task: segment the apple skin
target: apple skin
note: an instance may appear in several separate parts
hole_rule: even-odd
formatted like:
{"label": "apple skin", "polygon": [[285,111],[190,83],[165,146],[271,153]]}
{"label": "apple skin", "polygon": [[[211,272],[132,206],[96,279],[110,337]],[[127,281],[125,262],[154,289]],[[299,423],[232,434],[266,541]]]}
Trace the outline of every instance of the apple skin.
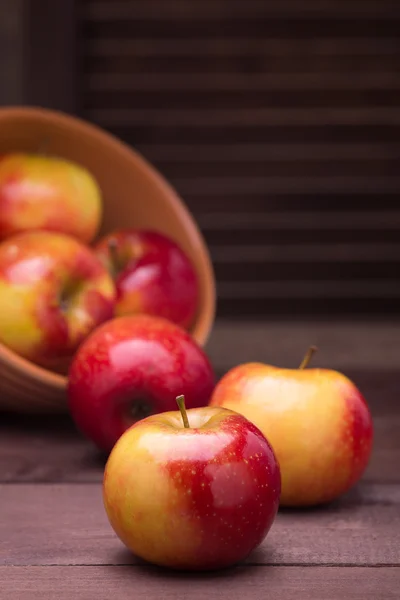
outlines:
{"label": "apple skin", "polygon": [[372,448],[373,428],[371,414],[364,398],[354,384],[344,375],[334,370],[313,368],[307,369],[286,369],[260,363],[246,363],[233,368],[218,382],[211,397],[210,406],[221,406],[241,413],[255,424],[265,435],[273,447],[281,469],[282,483],[281,506],[311,506],[329,502],[351,488],[361,477],[368,463]]}
{"label": "apple skin", "polygon": [[184,329],[163,318],[146,315],[130,315],[112,319],[98,328],[82,344],[75,355],[70,367],[67,391],[70,412],[78,428],[102,450],[109,452],[123,432],[136,421],[152,414],[173,410],[176,406],[175,397],[182,392],[186,396],[188,409],[207,405],[215,384],[215,376],[209,360],[204,351]]}
{"label": "apple skin", "polygon": [[[117,291],[116,315],[145,314],[164,317],[188,330],[194,319],[198,304],[199,288],[197,274],[190,260],[177,244],[163,234],[155,231],[128,229],[121,229],[106,235],[95,246],[95,250],[103,263],[114,277]],[[115,246],[110,250],[110,242]]]}
{"label": "apple skin", "polygon": [[14,235],[0,243],[0,341],[21,356],[44,367],[63,370],[78,346],[91,331],[104,321],[112,317],[115,298],[115,287],[111,277],[91,250],[73,237],[63,234],[44,231],[32,231]]}
{"label": "apple skin", "polygon": [[119,538],[138,557],[154,564],[175,569],[194,570],[207,570],[228,567],[245,559],[263,540],[273,524],[279,505],[280,483],[280,471],[271,446],[259,430],[243,416],[226,409],[203,407],[186,411],[191,428],[184,428],[180,411],[173,411],[145,418],[126,431],[113,448],[106,465],[103,484],[104,505],[111,525]]}
{"label": "apple skin", "polygon": [[102,201],[98,184],[92,175],[83,167],[73,162],[50,156],[20,153],[10,153],[0,157],[0,240],[16,233],[37,229],[66,233],[87,244],[93,240],[99,227],[102,215]]}

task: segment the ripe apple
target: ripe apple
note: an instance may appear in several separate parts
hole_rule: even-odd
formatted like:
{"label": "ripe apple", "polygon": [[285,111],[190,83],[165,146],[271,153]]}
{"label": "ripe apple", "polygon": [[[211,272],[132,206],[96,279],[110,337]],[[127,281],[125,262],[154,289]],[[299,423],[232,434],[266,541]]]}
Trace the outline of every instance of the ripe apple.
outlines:
{"label": "ripe apple", "polygon": [[68,395],[70,412],[78,428],[102,450],[109,452],[123,432],[136,421],[155,413],[164,412],[176,408],[175,399],[181,390],[186,396],[189,408],[207,405],[215,383],[213,369],[206,354],[189,334],[179,326],[163,318],[146,315],[131,315],[112,319],[95,330],[82,344],[75,355],[69,370]]}
{"label": "ripe apple", "polygon": [[93,176],[84,168],[76,163],[55,157],[36,154],[12,153],[1,156],[0,161],[0,240],[13,234],[35,229],[41,229],[68,234],[86,243],[90,242],[97,232],[102,214],[102,205],[99,187]]}
{"label": "ripe apple", "polygon": [[182,396],[177,398],[182,412],[172,411],[145,418],[128,429],[116,443],[107,461],[103,484],[104,505],[111,525],[123,543],[138,557],[155,564],[177,569],[201,570],[223,568],[241,561],[262,542],[273,524],[279,505],[280,483],[279,467],[270,445],[257,427],[242,416],[227,409],[204,407],[185,411]]}
{"label": "ripe apple", "polygon": [[143,313],[166,318],[187,329],[191,326],[197,307],[199,290],[196,271],[188,257],[175,242],[159,232],[128,229],[122,229],[109,234],[102,238],[95,247],[96,252],[115,280],[117,291],[116,316]]}
{"label": "ripe apple", "polygon": [[281,468],[282,483],[281,506],[310,506],[331,501],[352,487],[361,477],[368,463],[372,447],[373,429],[371,416],[365,400],[354,384],[344,375],[334,370],[305,368],[315,348],[311,348],[298,369],[286,369],[259,363],[246,363],[233,368],[218,382],[210,401],[210,406],[222,406],[241,413],[259,427],[272,445]]}
{"label": "ripe apple", "polygon": [[74,238],[64,234],[37,230],[16,234],[0,243],[0,341],[20,355],[40,365],[57,370],[65,365],[78,346],[91,330],[104,321],[112,317],[115,298],[115,289],[113,281],[92,250]]}

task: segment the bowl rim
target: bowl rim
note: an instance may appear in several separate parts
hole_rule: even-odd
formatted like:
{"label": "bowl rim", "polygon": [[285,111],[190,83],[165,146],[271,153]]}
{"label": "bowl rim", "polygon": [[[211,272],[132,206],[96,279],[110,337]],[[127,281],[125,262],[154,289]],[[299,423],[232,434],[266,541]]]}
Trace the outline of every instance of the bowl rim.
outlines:
{"label": "bowl rim", "polygon": [[[159,171],[138,151],[111,133],[94,124],[78,116],[69,114],[61,110],[35,106],[6,105],[0,107],[0,127],[2,122],[12,120],[32,120],[72,128],[76,131],[81,131],[87,137],[111,148],[114,154],[130,161],[134,160],[139,170],[148,176],[164,196],[168,196],[171,206],[175,212],[179,212],[185,228],[189,231],[189,235],[195,239],[195,244],[205,263],[209,282],[208,291],[208,301],[210,314],[209,323],[201,333],[198,343],[204,345],[209,337],[216,312],[216,291],[213,265],[204,239],[199,228],[195,222],[183,200],[175,189]],[[0,342],[1,353],[3,361],[15,369],[23,371],[33,379],[60,391],[65,390],[67,386],[68,376],[59,374],[34,363],[18,354]]]}

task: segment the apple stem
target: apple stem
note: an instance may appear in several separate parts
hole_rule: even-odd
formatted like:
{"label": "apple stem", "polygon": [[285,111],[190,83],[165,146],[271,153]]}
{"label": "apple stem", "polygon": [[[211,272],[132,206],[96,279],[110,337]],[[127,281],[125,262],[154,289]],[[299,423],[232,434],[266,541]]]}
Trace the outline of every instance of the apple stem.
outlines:
{"label": "apple stem", "polygon": [[118,274],[122,267],[119,255],[118,253],[117,242],[115,238],[110,238],[108,242],[108,246],[112,268],[113,273],[116,275]]}
{"label": "apple stem", "polygon": [[176,397],[176,401],[180,410],[182,417],[183,423],[185,428],[190,428],[186,409],[185,404],[185,400],[184,395],[181,395]]}
{"label": "apple stem", "polygon": [[300,370],[304,369],[308,366],[313,355],[317,350],[317,347],[315,346],[311,346],[308,350],[303,359],[299,367]]}

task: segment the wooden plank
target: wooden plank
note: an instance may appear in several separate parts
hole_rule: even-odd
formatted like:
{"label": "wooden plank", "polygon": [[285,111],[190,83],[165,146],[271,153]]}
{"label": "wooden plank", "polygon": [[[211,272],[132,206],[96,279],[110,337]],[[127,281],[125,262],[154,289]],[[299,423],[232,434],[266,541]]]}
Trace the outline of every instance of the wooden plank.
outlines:
{"label": "wooden plank", "polygon": [[227,296],[218,300],[217,313],[218,318],[237,318],[253,320],[273,316],[279,320],[292,318],[300,315],[304,318],[325,319],[335,316],[339,316],[344,319],[349,321],[360,318],[367,319],[396,319],[399,315],[399,301],[396,297],[355,298],[324,298],[314,300],[310,298],[267,298],[259,297],[246,299]]}
{"label": "wooden plank", "polygon": [[101,481],[105,460],[104,456],[95,449],[93,445],[77,432],[73,424],[67,415],[57,417],[7,414],[1,416],[0,429],[0,482],[50,482],[65,481],[84,482]]}
{"label": "wooden plank", "polygon": [[[89,441],[77,434],[67,418],[21,417],[2,416],[0,431],[0,481],[8,483],[17,482],[37,482],[41,483],[58,482],[101,482],[105,457],[98,452]],[[375,446],[365,477],[367,481],[400,482],[400,473],[398,468],[400,452],[400,441],[397,435],[400,425],[400,418],[396,409],[396,403],[400,390],[395,371],[372,372],[369,377],[362,371],[341,367],[339,363],[338,369],[342,368],[361,389],[368,401],[373,415],[375,430]],[[303,342],[300,349],[298,343],[293,345],[298,351],[294,361],[280,360],[283,353],[279,346],[274,352],[274,356],[267,350],[272,347],[271,336],[261,327],[264,336],[261,341],[260,328],[252,336],[254,340],[251,344],[250,335],[238,337],[237,342],[231,337],[227,343],[222,336],[220,344],[211,343],[208,351],[216,368],[218,377],[234,365],[251,360],[264,360],[273,364],[292,365],[296,364],[307,345],[317,339],[312,333],[303,336]],[[288,332],[288,339],[294,340],[296,328]],[[336,365],[325,359],[324,364],[331,367]],[[228,342],[231,348],[230,355],[225,352]],[[345,354],[350,354],[351,350],[346,350]],[[266,346],[265,339],[270,340]]]}
{"label": "wooden plank", "polygon": [[[397,217],[391,218],[398,207],[398,155],[391,153],[399,138],[398,87],[399,50],[396,19],[400,12],[399,3],[318,1],[272,3],[217,0],[192,3],[154,1],[144,3],[91,1],[84,10],[86,72],[84,91],[85,115],[140,150],[162,172],[183,197],[201,227],[211,251],[219,284],[218,314],[292,314],[293,307],[308,314],[343,310],[345,314],[373,311],[398,313],[398,288],[396,271],[399,261]],[[307,215],[297,223],[298,210],[314,211],[316,201],[326,216],[306,224]],[[358,222],[354,212],[391,210],[374,223],[372,214]],[[369,149],[359,159],[350,146]],[[368,155],[372,146],[382,148],[381,156]],[[272,155],[275,144],[289,155]],[[280,216],[270,224],[267,217],[274,211]],[[303,147],[297,154],[296,142]]]}
{"label": "wooden plank", "polygon": [[[371,17],[367,18],[359,18],[360,13],[352,18],[341,18],[337,15],[332,15],[327,18],[302,18],[286,14],[276,18],[257,18],[253,16],[244,16],[240,18],[229,18],[230,3],[225,3],[225,7],[229,6],[219,18],[198,19],[194,18],[180,19],[160,19],[155,13],[151,13],[151,18],[139,18],[134,14],[130,17],[97,19],[84,17],[85,31],[85,37],[132,39],[133,28],[141,39],[147,38],[152,39],[157,38],[183,40],[203,37],[204,39],[240,37],[251,34],[256,38],[286,39],[290,37],[297,39],[326,38],[331,40],[343,38],[347,39],[351,37],[364,39],[374,37],[378,39],[392,39],[397,36],[398,24],[398,17],[394,18],[387,14],[378,19],[379,27],[377,27],[377,20]],[[147,3],[141,3],[146,8],[152,6]]]}
{"label": "wooden plank", "polygon": [[379,211],[351,212],[328,211],[324,212],[310,211],[289,211],[291,212],[261,213],[223,213],[219,212],[213,213],[202,213],[198,215],[197,221],[201,228],[211,231],[236,230],[247,230],[252,233],[259,230],[268,232],[285,229],[293,231],[302,230],[309,231],[315,228],[319,230],[347,230],[351,231],[376,230],[389,230],[393,229],[397,231],[400,227],[400,211]]}
{"label": "wooden plank", "polygon": [[167,179],[171,181],[185,177],[185,179],[207,179],[212,178],[225,179],[234,176],[236,180],[240,178],[250,180],[271,177],[297,177],[302,179],[311,177],[350,178],[377,178],[382,177],[387,178],[398,177],[400,162],[397,158],[393,159],[362,161],[343,161],[339,160],[325,161],[304,161],[300,158],[294,161],[259,161],[238,163],[229,161],[225,162],[183,161],[182,163],[165,161],[157,161],[148,156],[148,158],[158,170],[162,172]]}
{"label": "wooden plank", "polygon": [[0,91],[0,105],[10,105],[20,103],[23,96],[23,45],[22,41],[23,29],[23,25],[21,16],[22,12],[23,0],[0,0],[0,52],[2,59],[0,62],[0,78],[1,82]]}
{"label": "wooden plank", "polygon": [[313,263],[318,262],[337,263],[349,261],[354,262],[387,262],[398,263],[400,259],[400,243],[386,244],[380,244],[374,247],[369,244],[310,244],[278,245],[264,244],[241,247],[235,245],[211,246],[210,251],[214,261],[224,263],[247,263],[252,262],[266,267],[268,262],[288,262],[296,264],[307,262]]}
{"label": "wooden plank", "polygon": [[124,126],[130,127],[139,125],[157,127],[227,127],[232,126],[247,127],[270,126],[268,127],[291,126],[376,125],[400,126],[400,108],[394,107],[372,107],[366,108],[362,106],[358,108],[281,108],[261,108],[248,111],[241,109],[222,110],[182,109],[152,109],[140,108],[136,109],[124,108],[116,109],[112,108],[94,109],[88,111],[89,116],[97,122],[101,122],[104,127]]}
{"label": "wooden plank", "polygon": [[76,4],[75,0],[58,0],[52,3],[45,0],[25,0],[24,14],[25,24],[25,30],[24,43],[25,47],[24,80],[24,103],[60,110],[73,113],[78,109],[77,78],[77,23]]}
{"label": "wooden plank", "polygon": [[[371,320],[358,322],[354,316],[351,322],[332,321],[318,321],[314,314],[309,321],[297,322],[292,319],[280,322],[266,321],[216,320],[206,351],[219,377],[234,365],[253,360],[289,367],[298,365],[306,347],[315,343],[320,349],[314,360],[315,366],[339,369],[350,377],[362,391],[371,407],[375,426],[375,441],[373,454],[366,475],[367,481],[400,482],[399,460],[400,450],[398,399],[400,395],[400,381],[398,377],[398,351],[400,335],[400,323],[396,321],[375,323]],[[87,440],[78,434],[68,417],[49,418],[44,416],[0,415],[0,482],[101,482],[104,459]]]}
{"label": "wooden plank", "polygon": [[[363,125],[359,124],[306,126],[292,125],[245,127],[239,124],[232,125],[228,127],[216,125],[200,127],[192,124],[181,127],[173,127],[139,123],[134,126],[122,123],[117,126],[107,126],[99,122],[98,124],[134,147],[140,144],[156,143],[167,144],[192,143],[195,138],[197,144],[219,144],[222,139],[225,144],[233,144],[272,143],[304,143],[305,139],[309,144],[320,143],[363,143],[363,141],[389,144],[398,142],[400,134],[400,127],[392,125]],[[86,118],[93,120],[89,110],[86,114]]]}
{"label": "wooden plank", "polygon": [[75,83],[76,73],[75,4],[74,0],[58,0],[57,4],[43,0],[0,0],[0,53],[2,58],[0,68],[0,105],[23,105],[30,104],[59,109],[73,112],[76,107],[76,88]]}
{"label": "wooden plank", "polygon": [[[182,165],[192,162],[201,163],[243,163],[292,161],[315,162],[347,161],[351,164],[356,161],[380,161],[400,159],[400,144],[395,143],[385,144],[381,143],[349,144],[307,144],[306,142],[297,144],[271,144],[267,143],[251,144],[234,144],[226,145],[222,142],[218,144],[142,144],[137,146],[136,150],[155,161],[160,162],[176,163]],[[228,213],[224,213],[224,217],[228,219],[232,216]],[[364,216],[357,214],[360,219]],[[265,220],[266,215],[262,215]]]}
{"label": "wooden plank", "polygon": [[[2,504],[0,565],[26,566],[43,565],[108,565],[137,564],[137,558],[127,551],[111,529],[104,510],[100,485],[83,484],[43,485],[18,484],[0,486]],[[245,561],[253,565],[345,565],[349,566],[384,565],[400,566],[400,556],[398,550],[400,542],[400,485],[364,484],[327,508],[311,511],[281,510],[267,538]]]}
{"label": "wooden plank", "polygon": [[[400,416],[397,409],[397,402],[400,391],[395,362],[397,358],[396,338],[399,334],[399,326],[395,324],[374,326],[328,325],[313,322],[300,325],[296,324],[240,323],[233,324],[228,321],[217,324],[207,347],[207,351],[219,377],[234,365],[254,360],[290,367],[299,363],[305,348],[312,343],[317,343],[321,350],[316,365],[344,371],[360,388],[371,408],[375,427],[375,441],[373,454],[365,476],[368,481],[400,482],[400,473],[398,466],[400,451],[400,439],[397,434],[400,427]],[[2,415],[0,425],[0,482],[100,482],[105,459],[92,444],[76,432],[68,417],[51,418],[43,416]],[[382,349],[379,355],[375,352],[377,347]],[[375,365],[368,370],[366,364]]]}
{"label": "wooden plank", "polygon": [[317,204],[319,212],[325,212],[341,211],[346,212],[380,210],[382,213],[398,209],[398,192],[386,193],[353,192],[347,193],[343,190],[341,194],[320,190],[315,192],[309,191],[296,193],[294,189],[288,193],[250,193],[249,192],[236,195],[226,194],[201,194],[194,189],[183,197],[185,201],[194,213],[197,219],[199,215],[206,213],[222,213],[229,206],[229,212],[235,213],[242,212],[245,205],[248,215],[260,213],[271,215],[284,211],[289,213],[301,210],[308,211],[314,211]]}
{"label": "wooden plank", "polygon": [[23,600],[33,600],[45,598],[49,600],[69,600],[76,597],[80,600],[104,599],[125,600],[134,594],[135,600],[158,600],[161,595],[168,600],[190,598],[194,600],[202,600],[207,596],[220,600],[229,600],[233,598],[256,599],[265,597],[265,590],[268,589],[268,596],[286,600],[353,600],[397,600],[400,575],[400,568],[343,568],[337,567],[312,569],[305,567],[238,567],[215,573],[176,573],[150,567],[112,567],[107,565],[98,567],[65,568],[61,567],[24,567],[0,568],[3,596]]}
{"label": "wooden plank", "polygon": [[[101,480],[105,459],[89,442],[78,435],[67,420],[46,419],[43,426],[43,418],[2,417],[0,448],[0,482],[97,482]],[[366,475],[367,481],[400,481],[398,458],[400,454],[400,442],[397,436],[400,420],[396,412],[396,403],[400,390],[394,371],[373,372],[369,377],[364,372],[341,367],[361,389],[370,404],[375,424],[375,447]],[[283,351],[278,348],[275,353],[277,358],[268,355],[268,350],[262,347],[266,338],[270,340],[271,336],[265,333],[261,343],[260,336],[255,333],[251,344],[249,340],[250,336],[242,336],[236,345],[230,337],[230,345],[235,347],[236,351],[230,353],[231,358],[225,353],[221,354],[227,344],[222,340],[220,345],[210,344],[209,352],[219,376],[236,364],[254,359],[285,365],[296,364],[296,361],[278,360]],[[297,359],[304,351],[304,347],[316,338],[311,334],[304,335],[303,346],[299,349]],[[327,366],[332,367],[330,360],[324,360]],[[293,342],[293,330],[288,333]]]}
{"label": "wooden plank", "polygon": [[[230,113],[241,110],[254,111],[278,109],[287,110],[297,110],[300,106],[302,110],[321,109],[349,110],[367,106],[376,111],[380,106],[389,109],[398,107],[398,99],[391,88],[387,90],[371,89],[349,90],[334,90],[327,94],[325,90],[289,90],[256,90],[252,93],[245,89],[232,91],[189,90],[161,90],[157,92],[144,90],[110,90],[86,93],[83,97],[83,102],[86,110],[124,110],[128,107],[146,107],[146,110],[162,110],[168,106],[168,111],[185,110],[197,111],[202,110],[206,115],[210,110],[219,112],[224,110]],[[131,69],[129,77],[134,81],[137,71]]]}
{"label": "wooden plank", "polygon": [[[361,280],[374,282],[378,287],[382,281],[397,281],[400,262],[360,262],[356,261],[340,262],[303,262],[305,263],[270,261],[263,265],[253,262],[218,262],[213,260],[215,276],[218,283],[218,289],[221,284],[228,282],[241,282],[241,286],[247,286],[248,283],[261,282],[297,281],[338,281],[340,286],[345,281]],[[286,236],[278,232],[267,233],[269,237],[283,238],[283,243],[288,243],[288,238],[293,237],[291,232]],[[383,241],[366,232],[366,238],[370,237],[369,243],[379,243]],[[343,241],[340,234],[334,231],[329,242],[335,242],[335,237]],[[238,236],[238,243],[245,247],[245,242]],[[317,240],[321,242],[319,238],[330,233],[322,231]],[[215,239],[206,233],[206,241],[212,239],[215,244]],[[260,232],[260,243],[265,233]],[[307,233],[307,238],[312,237],[313,233]],[[298,242],[305,242],[305,239],[299,239]],[[221,235],[216,232],[214,237]],[[302,299],[298,297],[293,302]],[[382,235],[389,235],[384,231]],[[397,231],[394,237],[398,237]],[[350,233],[348,238],[352,238]]]}
{"label": "wooden plank", "polygon": [[400,51],[397,37],[380,39],[375,37],[362,39],[352,38],[339,38],[334,40],[325,38],[319,38],[294,40],[290,38],[282,39],[255,38],[243,35],[239,37],[203,39],[203,37],[184,40],[174,39],[152,39],[137,37],[124,40],[109,37],[91,38],[85,40],[85,51],[88,56],[97,57],[153,57],[158,58],[165,56],[170,58],[207,57],[213,59],[218,57],[245,56],[274,56],[295,58],[320,56],[325,59],[329,57],[364,57],[370,59],[377,56],[382,57],[398,56]]}
{"label": "wooden plank", "polygon": [[400,84],[397,70],[387,71],[382,67],[379,72],[364,70],[356,74],[346,71],[338,73],[327,72],[319,73],[310,73],[300,66],[302,72],[276,73],[246,73],[236,72],[232,73],[216,72],[210,68],[209,72],[197,73],[154,72],[138,73],[133,77],[132,72],[125,73],[113,72],[89,72],[85,79],[85,87],[92,92],[111,91],[166,91],[171,90],[209,92],[245,90],[251,92],[260,90],[293,92],[306,90],[317,91],[375,90],[398,90]]}
{"label": "wooden plank", "polygon": [[[202,75],[206,72],[226,74],[235,74],[243,72],[257,72],[261,71],[267,74],[293,74],[294,65],[298,64],[298,72],[306,70],[308,74],[351,73],[355,77],[364,72],[372,73],[391,72],[398,72],[399,54],[379,54],[368,56],[357,55],[337,56],[327,56],[316,54],[293,56],[280,56],[261,54],[257,55],[229,56],[191,56],[173,57],[161,54],[154,56],[142,56],[123,54],[117,57],[112,55],[106,56],[93,55],[86,51],[83,66],[85,73],[100,73],[105,75],[109,73],[115,73],[128,75],[132,78],[142,74],[159,73],[183,74],[187,76]],[[331,90],[332,101],[337,102],[340,90]],[[382,86],[377,91],[389,91],[386,87]],[[353,90],[361,93],[362,89],[357,88]],[[301,90],[297,89],[298,97]]]}
{"label": "wooden plank", "polygon": [[388,280],[382,280],[378,282],[374,280],[357,280],[345,281],[341,280],[293,281],[253,281],[249,282],[237,281],[220,281],[218,287],[218,295],[219,299],[230,298],[249,300],[259,298],[266,299],[310,299],[310,301],[316,301],[324,299],[351,299],[352,301],[375,298],[381,300],[388,298],[400,300],[400,281],[396,278]]}
{"label": "wooden plank", "polygon": [[[234,365],[254,360],[289,367],[297,366],[307,346],[315,342],[321,350],[315,360],[316,366],[340,369],[353,380],[365,396],[371,408],[375,429],[374,450],[365,477],[366,481],[400,482],[399,460],[400,452],[400,439],[397,434],[400,427],[400,417],[397,406],[400,390],[397,368],[399,325],[393,322],[388,325],[358,324],[327,324],[315,322],[315,315],[310,323],[248,323],[219,321],[216,325],[207,348],[207,352],[219,377]],[[13,415],[2,415],[0,422],[0,482],[101,482],[105,459],[92,444],[76,432],[68,417],[53,418]]]}
{"label": "wooden plank", "polygon": [[386,417],[397,412],[400,394],[400,379],[398,375],[398,352],[400,336],[400,320],[394,319],[387,321],[355,318],[351,321],[331,318],[323,320],[305,319],[300,320],[295,314],[291,319],[275,321],[274,318],[250,321],[242,319],[217,319],[206,349],[212,361],[220,371],[224,372],[233,365],[248,361],[261,361],[294,369],[301,361],[306,349],[313,344],[319,348],[313,359],[313,366],[342,370],[360,386],[375,405],[376,413]]}
{"label": "wooden plank", "polygon": [[226,0],[203,0],[199,2],[184,3],[179,0],[169,0],[167,5],[164,0],[153,0],[145,2],[107,1],[95,0],[86,3],[83,12],[85,18],[96,21],[104,21],[124,19],[173,20],[211,20],[253,18],[281,19],[286,17],[301,19],[316,19],[333,17],[337,19],[400,19],[400,10],[397,2],[393,0],[365,0],[361,3],[357,0],[349,0],[339,3],[335,0],[304,0],[300,3],[296,0],[282,0],[278,3],[268,2],[261,0],[247,0],[245,4],[240,0],[230,0],[228,9]]}
{"label": "wooden plank", "polygon": [[188,178],[182,177],[173,179],[172,183],[184,197],[190,194],[221,196],[248,195],[265,194],[265,201],[268,206],[268,195],[279,193],[284,194],[293,193],[298,195],[303,194],[313,194],[322,195],[326,193],[347,194],[352,193],[356,194],[365,193],[375,194],[396,193],[400,190],[400,179],[396,177],[370,177],[366,173],[365,177],[328,177],[289,177],[237,177],[233,175],[229,177]]}

